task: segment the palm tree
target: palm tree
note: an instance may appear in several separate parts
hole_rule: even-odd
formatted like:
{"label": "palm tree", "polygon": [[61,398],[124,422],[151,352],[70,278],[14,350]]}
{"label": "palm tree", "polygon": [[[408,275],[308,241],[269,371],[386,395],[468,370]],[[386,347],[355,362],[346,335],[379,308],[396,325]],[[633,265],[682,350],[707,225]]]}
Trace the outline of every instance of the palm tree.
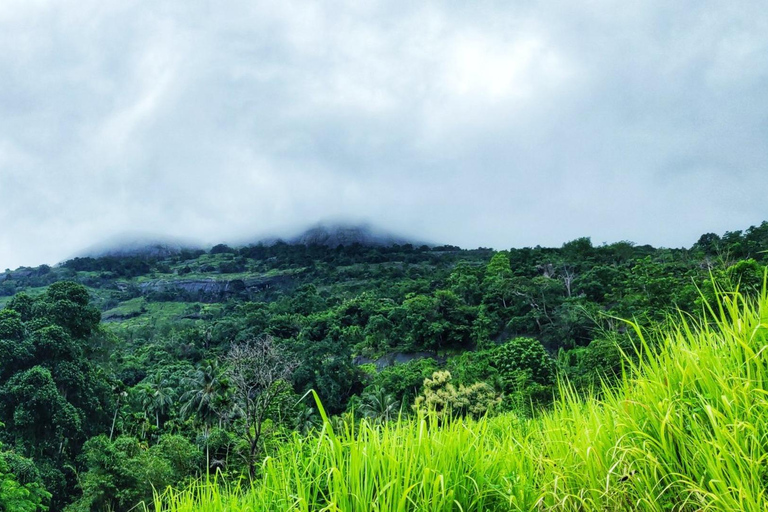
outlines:
{"label": "palm tree", "polygon": [[393,418],[400,410],[400,405],[399,401],[395,399],[393,395],[388,393],[384,388],[377,386],[370,392],[363,395],[361,404],[359,410],[364,417],[378,421],[386,422]]}
{"label": "palm tree", "polygon": [[187,390],[180,399],[183,403],[181,410],[182,415],[188,417],[194,414],[208,427],[212,425],[212,420],[218,417],[220,421],[224,412],[226,401],[226,387],[222,372],[214,361],[198,367],[182,380],[182,386]]}
{"label": "palm tree", "polygon": [[109,437],[110,441],[113,439],[119,411],[120,411],[121,401],[128,397],[124,383],[118,380],[113,386],[112,390],[116,397],[115,411],[114,414],[110,431],[110,435]]}
{"label": "palm tree", "polygon": [[210,456],[208,440],[213,419],[218,418],[220,426],[227,409],[227,388],[223,374],[216,362],[209,362],[203,366],[200,366],[182,380],[182,385],[187,391],[182,395],[181,400],[184,404],[181,409],[182,415],[186,417],[196,414],[199,420],[203,423],[204,429],[203,437],[206,442],[206,452],[207,468],[210,468]]}
{"label": "palm tree", "polygon": [[320,418],[315,409],[311,407],[305,407],[300,409],[296,418],[297,422],[297,429],[301,434],[306,435],[317,427],[322,423]]}
{"label": "palm tree", "polygon": [[155,374],[152,378],[145,381],[144,394],[142,398],[142,404],[144,410],[155,417],[156,427],[160,429],[160,420],[161,416],[165,416],[174,402],[175,394],[174,389],[170,387],[170,383],[166,380],[161,378],[159,374]]}

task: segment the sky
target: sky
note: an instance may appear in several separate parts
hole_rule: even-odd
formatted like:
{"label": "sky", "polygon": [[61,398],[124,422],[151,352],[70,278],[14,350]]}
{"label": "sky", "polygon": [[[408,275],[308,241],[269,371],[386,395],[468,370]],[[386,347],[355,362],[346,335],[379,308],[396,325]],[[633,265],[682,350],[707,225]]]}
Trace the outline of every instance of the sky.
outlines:
{"label": "sky", "polygon": [[596,244],[626,240],[668,247],[691,246],[702,233],[741,229],[768,220],[768,11],[754,1],[661,0],[441,1],[205,1],[1,0],[0,5],[0,269],[56,263],[117,234],[146,233],[213,243],[277,234],[328,219],[367,223],[422,240],[472,247],[554,246],[587,235]]}

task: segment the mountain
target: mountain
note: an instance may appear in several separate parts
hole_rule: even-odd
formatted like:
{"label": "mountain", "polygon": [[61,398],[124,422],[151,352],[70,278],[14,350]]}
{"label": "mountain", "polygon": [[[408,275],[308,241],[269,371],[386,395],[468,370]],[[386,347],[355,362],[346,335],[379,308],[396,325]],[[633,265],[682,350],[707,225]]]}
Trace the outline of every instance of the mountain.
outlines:
{"label": "mountain", "polygon": [[274,239],[262,240],[262,243],[274,243],[279,240],[295,245],[319,245],[328,247],[349,246],[356,244],[372,247],[384,247],[410,244],[414,246],[434,245],[399,235],[365,224],[328,224],[320,223],[297,235],[282,239]]}
{"label": "mountain", "polygon": [[[369,247],[386,247],[410,244],[417,248],[423,245],[434,246],[432,244],[398,235],[366,224],[320,223],[299,233],[285,236],[261,238],[255,243],[233,243],[234,247],[260,244],[269,246],[282,242],[292,245],[319,245],[333,248],[358,244]],[[176,237],[141,234],[123,234],[111,237],[75,255],[80,258],[87,257],[95,258],[106,257],[130,257],[141,256],[162,258],[178,254],[184,250],[199,250],[204,249],[203,245],[190,240]]]}
{"label": "mountain", "polygon": [[[376,429],[400,408],[404,416],[451,380],[455,391],[440,402],[465,414],[482,414],[489,406],[513,413],[513,424],[562,402],[557,376],[567,379],[569,397],[614,384],[625,375],[639,337],[615,318],[633,318],[645,333],[676,315],[695,315],[705,303],[724,305],[711,282],[759,297],[768,262],[768,222],[723,236],[708,234],[689,249],[660,249],[623,242],[595,246],[585,237],[556,248],[532,247],[501,251],[422,246],[367,226],[319,225],[283,240],[290,242],[184,251],[191,244],[169,238],[125,236],[97,246],[89,254],[114,255],[106,258],[77,258],[53,267],[23,268],[0,274],[0,418],[3,441],[30,460],[24,463],[56,500],[48,510],[60,512],[72,501],[76,510],[89,510],[95,498],[121,493],[131,500],[111,510],[127,511],[141,500],[151,502],[154,488],[181,485],[220,467],[248,479],[254,458],[247,444],[228,441],[245,436],[241,405],[231,401],[226,377],[232,349],[270,349],[294,374],[281,385],[280,403],[293,408],[268,418],[276,428],[264,429],[261,441],[275,447],[320,425],[319,405],[332,416],[360,410],[378,416]],[[220,404],[220,441],[201,448],[197,442],[208,430],[209,414],[180,397],[197,396],[200,383]],[[175,468],[148,482],[144,467]],[[760,343],[763,334],[758,327],[745,329]],[[70,414],[51,414],[63,410],[89,420],[72,423]],[[117,456],[113,465],[89,463]],[[60,431],[66,433],[67,449],[62,452]],[[313,390],[318,401],[300,400]],[[76,487],[74,470],[87,485]],[[113,256],[164,253],[168,256]],[[9,451],[0,449],[1,465]]]}
{"label": "mountain", "polygon": [[177,254],[184,250],[201,249],[200,245],[185,239],[173,237],[138,234],[124,234],[112,237],[81,252],[76,256],[97,258],[102,257],[130,257],[134,256],[165,257]]}

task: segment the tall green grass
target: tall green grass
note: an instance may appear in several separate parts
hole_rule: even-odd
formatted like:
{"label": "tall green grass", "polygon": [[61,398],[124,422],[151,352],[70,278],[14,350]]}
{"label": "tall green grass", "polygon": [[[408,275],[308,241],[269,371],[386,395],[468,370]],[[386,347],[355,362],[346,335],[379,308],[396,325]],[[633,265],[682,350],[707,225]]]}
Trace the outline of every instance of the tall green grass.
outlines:
{"label": "tall green grass", "polygon": [[260,479],[248,488],[202,483],[183,490],[167,490],[157,495],[154,508],[171,511],[506,511],[560,510],[571,511],[767,511],[768,474],[768,392],[767,388],[768,298],[766,294],[748,301],[737,294],[721,295],[722,304],[707,312],[705,321],[681,317],[667,332],[647,341],[640,333],[639,363],[627,358],[626,376],[618,386],[602,391],[600,399],[581,397],[566,384],[561,384],[561,397],[552,411],[532,420],[522,420],[512,415],[439,424],[436,418],[405,419],[382,426],[364,421],[334,433],[328,420],[315,437],[294,436],[275,457],[264,461]]}

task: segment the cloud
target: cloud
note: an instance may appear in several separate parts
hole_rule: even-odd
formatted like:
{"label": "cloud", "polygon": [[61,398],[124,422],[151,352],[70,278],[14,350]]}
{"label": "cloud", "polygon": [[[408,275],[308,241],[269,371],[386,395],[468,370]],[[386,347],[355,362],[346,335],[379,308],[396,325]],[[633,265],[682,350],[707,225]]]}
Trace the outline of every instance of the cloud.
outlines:
{"label": "cloud", "polygon": [[765,219],[764,198],[768,176],[768,15],[745,1],[721,2],[504,2],[262,1],[232,1],[225,6],[201,0],[158,3],[141,0],[113,4],[87,0],[6,0],[0,9],[0,267],[56,262],[117,232],[150,231],[213,243],[294,228],[326,218],[350,217],[421,238],[469,246],[558,245],[577,236],[592,236],[595,243],[625,239],[668,246],[691,245],[702,232],[744,228]]}

